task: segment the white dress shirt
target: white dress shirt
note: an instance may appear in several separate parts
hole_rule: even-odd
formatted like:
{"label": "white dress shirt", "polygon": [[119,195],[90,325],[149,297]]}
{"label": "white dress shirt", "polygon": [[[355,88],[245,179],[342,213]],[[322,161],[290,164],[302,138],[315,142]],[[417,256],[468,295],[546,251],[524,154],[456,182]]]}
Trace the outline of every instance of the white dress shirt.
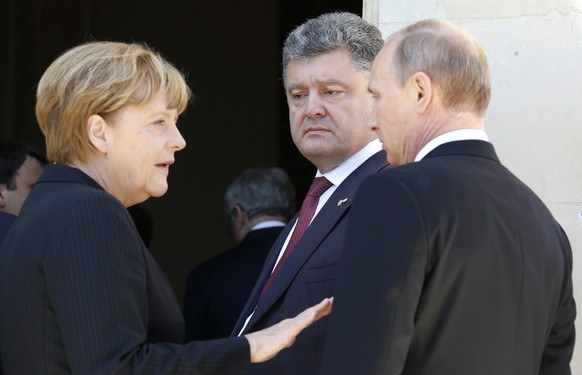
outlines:
{"label": "white dress shirt", "polygon": [[[382,143],[377,139],[375,139],[367,145],[338,166],[324,174],[322,174],[318,169],[315,177],[321,177],[322,176],[328,179],[333,185],[324,192],[320,197],[312,221],[339,185],[356,169],[373,155],[382,149]],[[295,228],[296,222],[289,233],[281,249],[278,257],[271,271],[273,271],[283,254],[288,244],[292,234]],[[239,337],[246,327],[254,312],[247,318],[243,327],[239,333]]]}

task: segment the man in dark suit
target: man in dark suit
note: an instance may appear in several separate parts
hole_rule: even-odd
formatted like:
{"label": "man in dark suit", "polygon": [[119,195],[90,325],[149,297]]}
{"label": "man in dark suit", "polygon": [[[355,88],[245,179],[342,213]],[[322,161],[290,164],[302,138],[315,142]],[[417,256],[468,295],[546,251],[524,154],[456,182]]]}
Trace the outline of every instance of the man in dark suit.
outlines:
{"label": "man in dark suit", "polygon": [[32,188],[41,174],[44,166],[48,163],[45,155],[31,145],[23,141],[8,139],[4,139],[0,141],[0,245],[6,233],[19,213],[23,203]]}
{"label": "man in dark suit", "polygon": [[16,217],[16,216],[0,211],[0,245],[2,242],[7,232],[10,228]]}
{"label": "man in dark suit", "polygon": [[490,98],[490,77],[485,53],[478,40],[448,20],[426,20],[414,24],[391,36],[373,63],[370,91],[376,99],[371,127],[378,132],[394,168],[369,177],[362,183],[354,200],[345,241],[345,255],[339,272],[330,330],[326,344],[322,374],[331,375],[413,374],[418,375],[521,375],[526,374],[567,375],[574,345],[576,308],[572,292],[572,253],[567,237],[542,201],[524,184],[501,164],[484,131],[484,117]]}
{"label": "man in dark suit", "polygon": [[248,168],[228,186],[225,195],[225,211],[229,218],[230,229],[236,243],[234,247],[198,265],[188,273],[186,283],[186,293],[184,299],[184,318],[186,326],[186,341],[214,339],[228,337],[250,294],[260,272],[269,250],[295,211],[295,189],[286,172],[281,168]]}
{"label": "man in dark suit", "polygon": [[[310,192],[298,215],[290,221],[273,247],[246,306],[233,331],[234,335],[255,331],[281,320],[290,317],[321,298],[332,296],[337,268],[342,256],[344,231],[352,199],[358,185],[363,178],[387,166],[386,157],[374,131],[367,126],[367,119],[372,109],[373,100],[367,89],[371,63],[384,42],[378,29],[358,16],[348,13],[329,13],[308,21],[289,34],[283,49],[283,80],[288,102],[291,133],[294,143],[302,154],[317,167],[315,184],[322,189],[316,194]],[[328,322],[323,318],[298,337],[293,347],[284,351],[265,365],[251,366],[252,374],[318,374]],[[315,211],[312,221],[304,214],[311,209]],[[301,238],[295,237],[307,227]]]}
{"label": "man in dark suit", "polygon": [[[43,167],[48,163],[45,155],[30,144],[19,140],[4,139],[0,141],[0,245],[1,245],[7,233],[20,211],[23,203],[32,188],[42,173]],[[1,359],[0,357],[0,374],[3,374]]]}

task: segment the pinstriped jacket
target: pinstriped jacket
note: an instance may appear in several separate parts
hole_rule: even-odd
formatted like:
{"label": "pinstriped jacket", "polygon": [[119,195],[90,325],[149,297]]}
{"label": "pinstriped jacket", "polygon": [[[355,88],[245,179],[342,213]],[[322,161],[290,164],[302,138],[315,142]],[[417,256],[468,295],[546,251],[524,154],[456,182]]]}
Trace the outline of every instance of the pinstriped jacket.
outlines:
{"label": "pinstriped jacket", "polygon": [[0,251],[0,347],[5,374],[53,374],[247,374],[250,370],[248,342],[242,338],[183,344],[184,323],[175,295],[166,278],[141,240],[130,216],[122,204],[81,171],[62,165],[49,165],[26,201],[19,216],[10,230]]}

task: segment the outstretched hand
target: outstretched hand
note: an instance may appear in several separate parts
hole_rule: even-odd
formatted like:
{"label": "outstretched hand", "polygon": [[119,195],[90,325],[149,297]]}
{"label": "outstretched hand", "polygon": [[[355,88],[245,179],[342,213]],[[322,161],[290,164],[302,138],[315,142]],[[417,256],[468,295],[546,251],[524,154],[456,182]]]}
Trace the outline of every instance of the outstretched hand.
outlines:
{"label": "outstretched hand", "polygon": [[295,341],[296,336],[313,323],[319,319],[331,313],[332,307],[333,297],[324,299],[320,303],[305,310],[293,318],[286,319],[268,328],[255,332],[246,334],[245,336],[249,342],[251,355],[251,363],[257,363],[266,361],[276,356],[282,350],[292,345]]}

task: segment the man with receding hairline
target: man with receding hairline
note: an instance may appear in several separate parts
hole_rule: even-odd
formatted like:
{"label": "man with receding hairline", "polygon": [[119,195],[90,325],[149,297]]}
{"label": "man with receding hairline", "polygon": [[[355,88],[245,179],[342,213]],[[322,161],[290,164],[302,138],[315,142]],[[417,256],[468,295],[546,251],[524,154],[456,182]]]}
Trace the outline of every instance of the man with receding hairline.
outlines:
{"label": "man with receding hairline", "polygon": [[324,375],[479,375],[568,375],[574,345],[576,309],[572,291],[572,252],[567,236],[542,201],[524,184],[501,164],[484,130],[484,119],[491,93],[488,64],[484,50],[472,35],[449,21],[432,19],[417,22],[390,37],[374,61],[369,88],[376,102],[369,126],[377,132],[393,168],[370,176],[362,182],[355,197],[346,233],[344,259],[338,272],[334,305],[322,366]]}

